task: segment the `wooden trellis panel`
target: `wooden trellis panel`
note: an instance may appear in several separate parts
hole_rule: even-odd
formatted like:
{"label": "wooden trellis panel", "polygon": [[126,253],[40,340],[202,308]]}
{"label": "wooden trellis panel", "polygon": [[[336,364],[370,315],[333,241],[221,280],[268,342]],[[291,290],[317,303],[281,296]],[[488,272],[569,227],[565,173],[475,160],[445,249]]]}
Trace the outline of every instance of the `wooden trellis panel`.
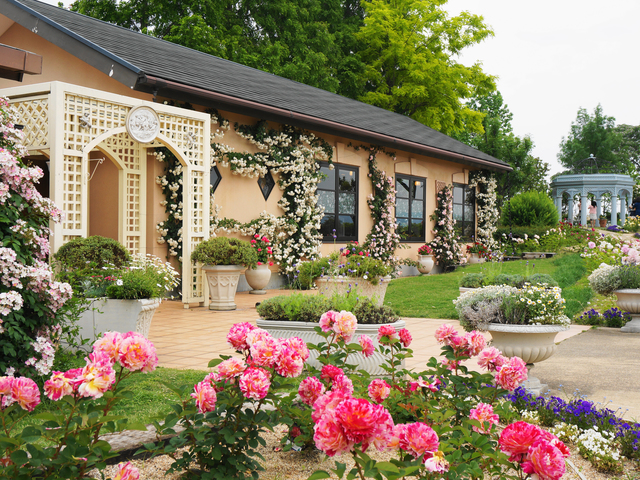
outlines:
{"label": "wooden trellis panel", "polygon": [[15,102],[11,105],[16,109],[20,123],[23,127],[23,134],[25,135],[24,144],[30,149],[46,149],[49,145],[49,101],[47,95],[39,98],[32,98],[28,100]]}

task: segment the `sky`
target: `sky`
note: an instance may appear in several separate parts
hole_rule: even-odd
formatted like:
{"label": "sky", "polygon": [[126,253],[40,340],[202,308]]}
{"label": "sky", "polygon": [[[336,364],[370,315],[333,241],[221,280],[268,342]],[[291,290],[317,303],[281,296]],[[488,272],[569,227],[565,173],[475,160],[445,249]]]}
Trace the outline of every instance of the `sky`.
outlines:
{"label": "sky", "polygon": [[[567,136],[580,108],[586,108],[591,114],[598,104],[602,105],[604,114],[616,118],[616,124],[640,125],[640,96],[637,92],[640,81],[640,64],[638,50],[640,43],[640,0],[610,0],[606,2],[590,0],[450,0],[442,7],[452,16],[464,11],[483,16],[485,23],[493,28],[495,36],[464,51],[458,60],[465,65],[481,62],[486,73],[497,77],[497,86],[513,115],[513,133],[519,136],[529,135],[535,144],[532,154],[551,165],[551,174],[563,170],[556,159],[562,138]],[[58,0],[45,0],[49,4],[57,5]],[[72,2],[65,0],[67,6]]]}
{"label": "sky", "polygon": [[597,104],[601,104],[605,115],[614,117],[617,124],[640,125],[640,96],[637,92],[640,81],[640,64],[638,60],[640,4],[639,0],[610,0],[606,2],[587,0],[541,0],[525,2],[521,0],[451,0],[443,7],[451,15],[464,11],[483,16],[485,23],[493,28],[494,36],[463,52],[458,61],[466,65],[481,61],[484,72],[498,77],[497,86],[513,115],[513,133],[519,136],[529,135],[535,144],[533,154],[551,165],[551,174],[562,170],[557,160],[561,140],[569,134],[571,125],[581,107],[592,113]]}

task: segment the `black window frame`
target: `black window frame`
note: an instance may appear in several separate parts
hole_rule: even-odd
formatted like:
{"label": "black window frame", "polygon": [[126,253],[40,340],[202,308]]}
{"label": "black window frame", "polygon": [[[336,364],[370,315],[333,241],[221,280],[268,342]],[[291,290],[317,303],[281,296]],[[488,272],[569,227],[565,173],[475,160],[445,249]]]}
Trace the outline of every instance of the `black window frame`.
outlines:
{"label": "black window frame", "polygon": [[[460,227],[458,227],[459,221],[453,218],[455,225],[454,227],[456,232],[460,237],[461,240],[469,242],[474,241],[476,234],[476,192],[475,187],[472,187],[467,184],[453,183],[453,192],[452,190],[453,198],[452,200],[453,204],[453,210],[455,210],[455,205],[462,205],[462,219]],[[465,219],[465,206],[468,194],[471,194],[473,199],[473,221]],[[456,203],[455,198],[456,197],[455,192],[456,188],[462,189],[462,203]],[[472,224],[472,234],[469,236],[464,236],[465,224]]]}
{"label": "black window frame", "polygon": [[[358,240],[358,223],[359,211],[358,207],[359,201],[359,167],[350,165],[333,163],[333,169],[331,170],[328,162],[318,162],[321,168],[325,168],[329,170],[329,175],[335,175],[334,182],[335,189],[322,188],[319,183],[317,189],[317,194],[322,191],[330,192],[334,192],[335,209],[333,229],[335,229],[335,239],[333,231],[330,233],[323,234],[323,241],[329,241],[346,242]],[[353,171],[355,179],[354,224],[354,235],[350,236],[344,235],[340,235],[339,226],[339,216],[340,206],[339,197],[340,189],[338,188],[339,174],[342,171]],[[325,217],[322,217],[321,226]]]}
{"label": "black window frame", "polygon": [[[426,177],[420,177],[412,175],[400,174],[395,174],[396,190],[396,198],[395,213],[396,223],[398,223],[398,218],[407,219],[408,221],[409,231],[411,231],[411,226],[412,222],[415,218],[412,216],[413,212],[413,200],[422,200],[422,214],[421,218],[422,222],[422,230],[420,236],[412,236],[404,237],[398,232],[401,236],[401,243],[424,243],[426,238],[426,192],[427,186]],[[412,195],[412,188],[409,189],[408,206],[408,217],[397,217],[397,200],[404,197],[399,197],[397,186],[398,179],[408,180],[410,188],[417,180],[423,183],[423,191],[422,198],[419,199]]]}

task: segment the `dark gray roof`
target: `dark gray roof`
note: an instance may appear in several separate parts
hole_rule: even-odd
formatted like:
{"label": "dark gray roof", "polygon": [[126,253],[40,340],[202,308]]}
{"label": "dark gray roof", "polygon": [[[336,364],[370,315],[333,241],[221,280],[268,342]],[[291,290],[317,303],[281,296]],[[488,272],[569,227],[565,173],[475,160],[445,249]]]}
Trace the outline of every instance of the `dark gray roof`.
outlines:
{"label": "dark gray roof", "polygon": [[0,0],[0,12],[13,20],[128,86],[172,98],[282,122],[415,153],[419,153],[495,170],[510,170],[508,164],[455,140],[408,117],[271,74],[123,28],[92,18],[33,0]]}

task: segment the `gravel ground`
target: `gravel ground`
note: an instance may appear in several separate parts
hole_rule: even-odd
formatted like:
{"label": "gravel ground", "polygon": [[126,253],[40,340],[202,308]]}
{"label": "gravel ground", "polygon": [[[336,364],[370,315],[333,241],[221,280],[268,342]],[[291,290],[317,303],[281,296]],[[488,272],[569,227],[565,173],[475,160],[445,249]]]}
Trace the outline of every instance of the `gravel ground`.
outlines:
{"label": "gravel ground", "polygon": [[[289,452],[275,451],[280,444],[279,439],[284,435],[285,429],[277,427],[274,433],[267,432],[264,437],[268,444],[259,451],[265,458],[264,466],[265,471],[260,472],[260,480],[305,480],[315,471],[320,469],[328,471],[335,466],[335,461],[347,464],[347,472],[353,465],[350,455],[345,455],[329,458],[317,450],[306,450],[301,452],[287,451]],[[640,471],[636,470],[631,462],[624,462],[624,474],[618,475],[611,475],[598,472],[592,467],[590,463],[579,455],[576,449],[570,446],[572,454],[567,465],[567,473],[563,476],[563,480],[640,480]],[[160,456],[153,459],[145,460],[133,460],[132,463],[140,470],[140,480],[179,480],[181,475],[177,473],[169,474],[165,473],[173,461],[167,456]],[[387,452],[383,453],[371,451],[369,455],[378,460],[389,460],[395,454]],[[116,466],[109,466],[104,473],[107,478],[115,476]],[[334,475],[330,478],[339,478]]]}

